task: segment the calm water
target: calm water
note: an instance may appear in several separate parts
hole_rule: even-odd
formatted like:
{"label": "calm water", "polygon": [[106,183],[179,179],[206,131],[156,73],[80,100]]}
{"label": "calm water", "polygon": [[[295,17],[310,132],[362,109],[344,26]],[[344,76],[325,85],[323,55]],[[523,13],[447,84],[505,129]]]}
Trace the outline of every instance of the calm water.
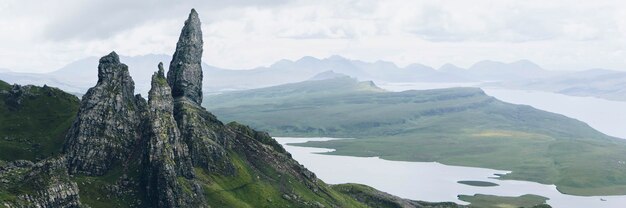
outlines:
{"label": "calm water", "polygon": [[[590,97],[569,96],[555,93],[536,91],[514,90],[502,89],[482,88],[486,93],[503,101],[511,103],[529,105],[539,109],[564,115],[582,121],[586,123],[595,129],[608,135],[626,139],[626,102],[614,101]],[[426,89],[448,88],[449,87],[474,86],[479,83],[438,83],[434,84],[426,83],[390,83],[380,85],[382,88],[393,91],[401,91],[413,89],[419,90]]]}
{"label": "calm water", "polygon": [[[505,174],[510,171],[444,165],[432,162],[407,162],[383,160],[376,157],[358,157],[315,154],[332,151],[332,149],[314,148],[290,146],[289,143],[302,143],[308,141],[325,141],[334,139],[332,138],[285,138],[275,138],[280,143],[292,154],[295,159],[312,171],[316,173],[318,177],[328,183],[334,184],[343,183],[358,183],[365,184],[386,192],[408,199],[431,201],[451,201],[462,204],[468,204],[457,199],[457,195],[489,194],[503,196],[518,196],[526,194],[534,194],[549,197],[548,203],[554,207],[570,208],[575,207],[624,207],[626,203],[626,196],[579,197],[559,193],[553,185],[545,185],[532,182],[494,179],[495,174]],[[456,183],[461,180],[473,180],[493,182],[500,185],[493,187],[477,187]]]}

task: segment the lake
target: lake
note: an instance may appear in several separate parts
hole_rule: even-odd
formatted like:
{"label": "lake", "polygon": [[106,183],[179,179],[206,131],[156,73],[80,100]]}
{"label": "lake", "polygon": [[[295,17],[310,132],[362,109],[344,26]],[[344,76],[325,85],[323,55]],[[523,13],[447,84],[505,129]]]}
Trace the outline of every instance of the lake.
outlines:
{"label": "lake", "polygon": [[[410,199],[438,202],[445,201],[450,201],[462,204],[468,204],[457,199],[457,195],[463,195],[486,194],[502,196],[518,196],[526,194],[533,194],[551,198],[547,201],[551,206],[568,208],[575,207],[623,207],[626,203],[626,196],[606,196],[584,197],[567,195],[559,193],[554,185],[545,185],[533,182],[509,180],[497,180],[495,174],[505,174],[509,171],[480,168],[444,165],[436,162],[407,162],[383,160],[377,157],[362,157],[342,156],[318,154],[333,151],[332,149],[301,147],[287,145],[291,143],[302,143],[308,141],[328,141],[336,138],[298,138],[280,137],[275,139],[284,146],[286,150],[290,152],[294,158],[310,170],[316,173],[319,178],[330,184],[349,183],[359,183],[368,185],[391,194]],[[463,180],[468,181],[483,181],[495,183],[500,186],[479,187],[456,183]]]}
{"label": "lake", "polygon": [[[340,156],[317,154],[332,151],[331,149],[300,147],[287,145],[287,143],[300,143],[308,141],[326,141],[334,138],[276,138],[293,156],[297,160],[315,173],[323,180],[330,184],[347,183],[361,183],[404,198],[428,201],[451,201],[461,204],[468,204],[457,199],[457,195],[489,194],[501,196],[518,196],[526,194],[533,194],[551,198],[547,202],[554,207],[624,207],[626,203],[626,196],[607,196],[585,197],[566,195],[557,191],[554,185],[545,185],[533,182],[508,180],[498,180],[495,175],[508,173],[509,171],[445,165],[434,162],[408,162],[383,160],[376,157],[362,157]],[[626,102],[612,101],[590,97],[579,97],[547,92],[488,88],[482,88],[487,94],[509,103],[529,105],[539,109],[564,115],[584,122],[599,131],[615,137],[626,138]],[[457,87],[469,87],[476,86],[481,83],[386,83],[378,86],[391,91],[418,90]],[[458,181],[482,181],[495,183],[500,186],[477,187],[458,183]]]}

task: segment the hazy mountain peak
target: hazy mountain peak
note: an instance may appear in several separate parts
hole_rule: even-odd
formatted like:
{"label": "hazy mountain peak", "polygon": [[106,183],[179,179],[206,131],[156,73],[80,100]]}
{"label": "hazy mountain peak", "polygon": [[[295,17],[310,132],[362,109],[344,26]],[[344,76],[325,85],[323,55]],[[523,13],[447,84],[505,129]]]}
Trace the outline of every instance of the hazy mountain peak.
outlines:
{"label": "hazy mountain peak", "polygon": [[348,61],[350,60],[342,56],[338,55],[333,55],[329,57],[324,60],[339,61]]}
{"label": "hazy mountain peak", "polygon": [[423,69],[430,70],[434,70],[434,68],[430,66],[418,63],[414,63],[409,65],[403,68],[408,69],[416,69],[425,70]]}
{"label": "hazy mountain peak", "polygon": [[388,67],[398,68],[396,64],[392,62],[389,61],[379,60],[375,62],[374,63],[374,64],[379,66]]}
{"label": "hazy mountain peak", "polygon": [[508,65],[516,65],[521,67],[525,67],[531,69],[539,69],[543,70],[539,65],[531,61],[526,59],[522,59],[511,63]]}
{"label": "hazy mountain peak", "polygon": [[269,66],[269,68],[280,67],[290,65],[294,63],[293,61],[286,59],[282,59],[278,61]]}
{"label": "hazy mountain peak", "polygon": [[492,69],[496,67],[501,67],[507,64],[504,64],[506,63],[496,61],[488,60],[483,60],[476,63],[469,67],[469,70],[486,69]]}
{"label": "hazy mountain peak", "polygon": [[347,75],[342,73],[338,73],[331,70],[317,74],[308,80],[308,81],[325,80],[330,79],[345,78],[349,78],[351,77]]}
{"label": "hazy mountain peak", "polygon": [[466,69],[450,63],[447,63],[438,68],[439,71],[449,72],[456,71],[462,71],[466,70]]}
{"label": "hazy mountain peak", "polygon": [[303,57],[297,60],[296,62],[299,63],[308,63],[317,62],[321,60],[312,56],[303,56]]}

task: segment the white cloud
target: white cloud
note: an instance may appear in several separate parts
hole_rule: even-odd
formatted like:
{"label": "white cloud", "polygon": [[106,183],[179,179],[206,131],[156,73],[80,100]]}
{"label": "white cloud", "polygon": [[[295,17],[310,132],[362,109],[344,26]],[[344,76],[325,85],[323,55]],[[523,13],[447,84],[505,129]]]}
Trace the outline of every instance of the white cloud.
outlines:
{"label": "white cloud", "polygon": [[626,4],[616,0],[592,1],[540,1],[536,0],[518,1],[509,0],[493,1],[484,0],[464,1],[447,0],[435,1],[394,0],[384,1],[365,0],[361,1],[263,1],[252,4],[247,1],[192,1],[183,3],[166,1],[89,1],[65,0],[52,2],[7,0],[0,3],[0,27],[4,32],[0,33],[0,67],[23,71],[51,71],[71,61],[88,56],[103,56],[113,49],[124,55],[139,55],[151,53],[172,54],[181,27],[190,7],[196,7],[202,19],[205,44],[204,59],[207,63],[226,68],[249,68],[261,65],[268,65],[283,58],[296,59],[308,55],[326,57],[335,54],[368,61],[389,60],[402,65],[419,62],[436,67],[448,62],[467,66],[484,59],[507,61],[530,59],[549,69],[582,69],[600,67],[626,70],[623,51],[626,44]]}

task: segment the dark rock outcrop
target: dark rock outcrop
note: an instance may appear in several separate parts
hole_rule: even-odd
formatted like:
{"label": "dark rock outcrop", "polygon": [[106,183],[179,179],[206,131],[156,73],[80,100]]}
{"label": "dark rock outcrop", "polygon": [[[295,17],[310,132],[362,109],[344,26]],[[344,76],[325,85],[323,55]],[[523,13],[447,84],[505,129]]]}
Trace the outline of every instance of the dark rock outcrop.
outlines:
{"label": "dark rock outcrop", "polygon": [[172,89],[172,96],[175,98],[186,98],[198,104],[202,104],[202,81],[203,75],[201,66],[202,48],[203,44],[201,26],[200,20],[196,11],[192,10],[182,29],[170,66],[167,76],[168,82]]}
{"label": "dark rock outcrop", "polygon": [[91,88],[83,97],[77,118],[68,133],[65,149],[68,159],[70,173],[83,173],[89,175],[104,175],[115,163],[122,163],[132,155],[134,146],[140,138],[139,129],[143,108],[145,102],[140,96],[134,97],[134,83],[128,72],[128,67],[120,62],[117,54],[113,52],[101,58],[98,68],[98,81],[95,87]]}
{"label": "dark rock outcrop", "polygon": [[73,207],[80,207],[79,191],[76,183],[70,180],[67,168],[67,161],[63,156],[56,158],[51,158],[37,163],[21,160],[14,161],[4,165],[0,166],[0,189],[13,190],[20,193],[15,198],[7,200],[0,200],[0,206],[11,207]]}

